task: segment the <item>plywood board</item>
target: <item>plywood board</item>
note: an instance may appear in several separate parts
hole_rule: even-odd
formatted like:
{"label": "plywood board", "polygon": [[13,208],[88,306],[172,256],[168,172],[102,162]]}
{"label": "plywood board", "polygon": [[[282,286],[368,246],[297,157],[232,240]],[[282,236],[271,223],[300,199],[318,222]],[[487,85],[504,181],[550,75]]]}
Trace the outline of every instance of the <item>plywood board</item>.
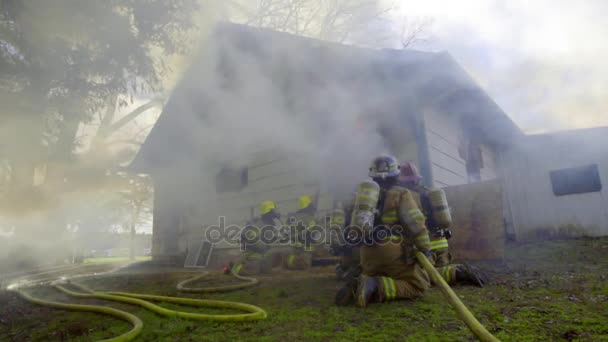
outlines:
{"label": "plywood board", "polygon": [[458,259],[494,260],[503,258],[505,237],[503,214],[503,202],[502,189],[498,180],[447,187],[443,188],[446,193],[453,219],[452,231],[453,235],[449,242],[452,255]]}

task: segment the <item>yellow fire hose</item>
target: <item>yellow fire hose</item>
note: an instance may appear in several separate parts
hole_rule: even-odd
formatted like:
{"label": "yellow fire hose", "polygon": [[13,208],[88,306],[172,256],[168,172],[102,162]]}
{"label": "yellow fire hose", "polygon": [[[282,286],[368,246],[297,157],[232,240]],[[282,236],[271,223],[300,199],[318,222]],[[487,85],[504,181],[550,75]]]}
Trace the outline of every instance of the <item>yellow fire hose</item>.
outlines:
{"label": "yellow fire hose", "polygon": [[[86,293],[81,293],[70,290],[61,285],[55,284],[55,288],[69,295],[82,298],[95,298],[132,304],[141,306],[163,316],[205,321],[209,320],[218,321],[249,321],[265,319],[267,315],[264,310],[256,306],[243,303],[223,301],[160,296],[121,292],[96,292],[76,283],[70,284]],[[424,254],[417,252],[416,256],[423,267],[430,275],[433,281],[437,285],[448,301],[475,336],[484,342],[499,342],[499,340],[486,330],[484,326],[475,318],[428,260]],[[15,291],[25,299],[35,304],[70,310],[88,311],[111,315],[131,323],[134,327],[129,331],[121,335],[104,341],[122,342],[130,341],[139,335],[143,328],[143,323],[138,317],[123,311],[103,306],[71,304],[42,300],[31,296],[18,288],[8,289]],[[258,285],[258,279],[231,274],[235,277],[246,282],[240,284],[202,288],[190,288],[185,286],[190,283],[199,280],[208,275],[206,272],[178,283],[177,288],[179,292],[198,293],[208,293],[232,291]],[[209,307],[241,310],[249,313],[244,314],[212,315],[184,312],[166,309],[151,303],[149,301],[165,302],[198,307]]]}
{"label": "yellow fire hose", "polygon": [[[178,317],[188,319],[204,321],[210,320],[215,321],[252,321],[266,318],[267,314],[264,310],[256,306],[243,303],[224,301],[195,299],[187,298],[162,296],[120,292],[95,292],[81,285],[72,282],[71,285],[79,289],[89,293],[81,293],[70,290],[60,285],[54,285],[57,289],[72,296],[83,298],[94,298],[127,303],[141,306],[160,315],[168,317]],[[170,310],[151,303],[147,300],[191,306],[202,307],[209,307],[240,310],[250,313],[244,314],[210,315]]]}
{"label": "yellow fire hose", "polygon": [[254,286],[258,284],[258,280],[256,278],[241,276],[235,273],[230,272],[234,277],[245,282],[237,284],[224,286],[201,288],[190,288],[185,285],[203,278],[209,274],[206,272],[196,276],[185,280],[177,284],[177,290],[181,292],[196,293],[203,293],[224,292],[237,290]]}
{"label": "yellow fire hose", "polygon": [[482,342],[500,342],[497,338],[492,335],[473,315],[460,300],[454,292],[437,271],[424,254],[420,252],[416,252],[416,257],[423,267],[430,275],[433,281],[439,288],[447,300],[457,313],[460,319],[464,321],[473,334]]}
{"label": "yellow fire hose", "polygon": [[[214,300],[208,300],[129,293],[123,292],[96,292],[76,283],[69,283],[83,292],[77,292],[58,284],[53,284],[55,288],[69,295],[81,298],[94,298],[138,305],[166,317],[177,317],[194,320],[205,321],[238,322],[261,320],[267,318],[267,313],[262,309],[256,306],[244,303]],[[33,297],[17,287],[8,289],[15,291],[23,298],[35,304],[69,310],[88,311],[111,315],[129,322],[134,326],[131,330],[121,335],[104,341],[110,341],[119,342],[130,341],[141,333],[143,326],[141,319],[127,312],[103,306],[91,305],[70,304],[43,300]],[[204,273],[180,282],[177,287],[179,291],[193,293],[206,293],[231,291],[248,287],[258,284],[258,279],[231,274],[238,279],[247,281],[246,283],[206,288],[186,288],[185,284],[201,279],[209,273]],[[154,304],[148,301],[164,302],[197,307],[208,307],[238,310],[248,312],[244,314],[204,314],[185,312],[167,309]],[[40,284],[40,280],[35,283]]]}
{"label": "yellow fire hose", "polygon": [[143,323],[140,318],[124,311],[108,307],[93,305],[69,304],[58,302],[44,300],[35,298],[21,290],[15,289],[16,292],[23,298],[29,302],[43,306],[47,306],[66,310],[85,311],[99,313],[113,316],[129,322],[134,326],[131,330],[123,334],[113,338],[101,340],[105,342],[120,342],[131,341],[140,334],[143,328]]}

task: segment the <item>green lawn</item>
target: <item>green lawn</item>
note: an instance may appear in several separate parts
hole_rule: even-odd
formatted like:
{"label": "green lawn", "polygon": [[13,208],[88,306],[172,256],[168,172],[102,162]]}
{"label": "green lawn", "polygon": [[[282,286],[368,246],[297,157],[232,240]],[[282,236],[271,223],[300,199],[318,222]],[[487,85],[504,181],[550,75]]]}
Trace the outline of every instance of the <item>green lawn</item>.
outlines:
{"label": "green lawn", "polygon": [[[224,341],[228,340],[297,341],[307,340],[326,341],[363,341],[372,339],[394,341],[469,341],[473,339],[465,325],[459,321],[438,290],[433,288],[420,300],[375,304],[366,309],[336,307],[332,305],[333,295],[340,285],[332,278],[331,267],[309,273],[280,271],[271,277],[262,277],[259,287],[228,293],[208,295],[180,294],[174,289],[177,282],[192,275],[179,270],[144,273],[150,270],[86,281],[86,285],[97,290],[117,290],[165,295],[240,301],[257,305],[267,310],[268,320],[248,323],[214,323],[162,318],[140,307],[108,302],[96,301],[129,311],[143,319],[145,327],[138,341]],[[582,239],[510,246],[505,263],[482,264],[492,277],[493,283],[485,288],[455,287],[456,292],[479,320],[502,341],[608,341],[608,239],[591,240]],[[76,340],[91,341],[117,335],[129,328],[126,323],[104,316],[55,310],[28,304],[10,293],[3,293],[0,297],[0,340]],[[39,288],[33,293],[41,297],[72,302],[87,303],[91,302],[68,297],[50,288]],[[217,273],[200,281],[200,286],[233,282],[232,278]],[[198,310],[186,307],[166,306],[187,311]]]}

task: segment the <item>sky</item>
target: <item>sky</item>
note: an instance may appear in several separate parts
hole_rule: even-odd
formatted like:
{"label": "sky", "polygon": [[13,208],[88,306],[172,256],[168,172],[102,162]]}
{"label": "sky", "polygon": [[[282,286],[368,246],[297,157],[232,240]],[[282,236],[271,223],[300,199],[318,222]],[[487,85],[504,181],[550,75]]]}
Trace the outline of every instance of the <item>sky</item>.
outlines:
{"label": "sky", "polygon": [[520,127],[527,133],[539,133],[560,130],[601,126],[608,126],[608,40],[608,1],[598,0],[562,1],[536,0],[532,1],[518,0],[470,0],[456,1],[434,0],[399,0],[395,17],[406,15],[414,20],[418,18],[432,18],[432,24],[426,29],[425,40],[414,45],[413,49],[430,50],[446,50],[461,64]]}

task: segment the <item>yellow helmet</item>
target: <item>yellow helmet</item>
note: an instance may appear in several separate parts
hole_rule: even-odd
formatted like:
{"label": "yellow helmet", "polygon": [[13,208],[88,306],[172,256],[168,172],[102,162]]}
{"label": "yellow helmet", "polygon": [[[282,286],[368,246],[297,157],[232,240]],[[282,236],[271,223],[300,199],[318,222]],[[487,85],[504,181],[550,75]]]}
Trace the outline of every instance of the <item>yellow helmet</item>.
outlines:
{"label": "yellow helmet", "polygon": [[268,213],[273,209],[276,209],[276,205],[275,202],[268,200],[261,202],[260,207],[260,211],[261,215],[264,215]]}
{"label": "yellow helmet", "polygon": [[298,200],[299,208],[299,209],[303,209],[308,207],[312,202],[312,198],[311,197],[307,195],[302,195],[304,196],[300,196]]}

